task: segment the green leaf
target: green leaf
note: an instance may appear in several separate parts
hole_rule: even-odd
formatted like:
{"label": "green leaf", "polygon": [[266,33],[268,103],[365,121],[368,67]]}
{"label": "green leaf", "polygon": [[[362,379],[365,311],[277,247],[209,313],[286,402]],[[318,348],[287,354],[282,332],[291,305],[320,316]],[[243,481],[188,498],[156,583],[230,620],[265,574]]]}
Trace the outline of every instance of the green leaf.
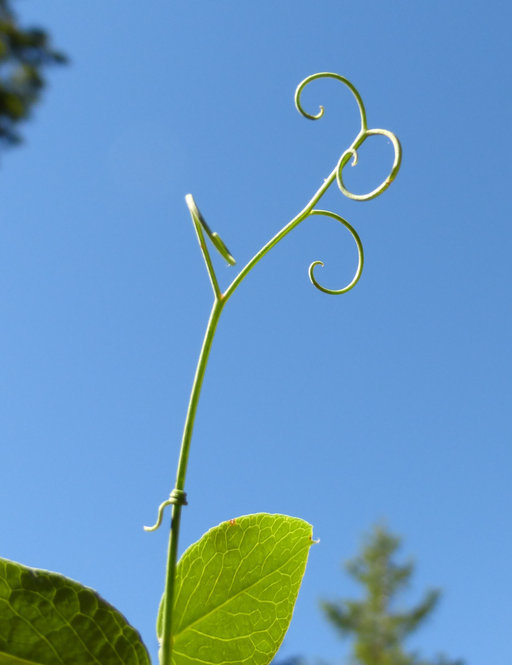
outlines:
{"label": "green leaf", "polygon": [[93,590],[61,575],[28,567],[0,558],[0,665],[150,665],[150,659],[137,631],[129,625],[124,617]]}
{"label": "green leaf", "polygon": [[[223,663],[261,665],[267,665],[276,653],[288,628],[299,589],[304,573],[310,546],[313,542],[311,525],[302,520],[283,515],[253,514],[225,522],[207,532],[199,541],[186,550],[177,567],[173,630],[173,665],[211,664],[215,665]],[[162,632],[162,618],[160,613],[157,631],[160,639]]]}

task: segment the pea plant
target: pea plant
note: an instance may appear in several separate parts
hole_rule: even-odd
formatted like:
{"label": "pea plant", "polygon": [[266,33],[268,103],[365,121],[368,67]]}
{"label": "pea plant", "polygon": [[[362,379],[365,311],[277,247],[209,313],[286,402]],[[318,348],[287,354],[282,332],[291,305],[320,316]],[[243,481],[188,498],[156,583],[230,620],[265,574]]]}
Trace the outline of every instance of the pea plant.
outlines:
{"label": "pea plant", "polygon": [[[235,664],[267,665],[277,652],[289,625],[313,540],[311,525],[300,519],[284,515],[260,513],[230,519],[213,528],[187,549],[178,562],[178,542],[182,510],[186,504],[185,481],[195,419],[207,362],[222,311],[235,291],[250,272],[271,249],[309,216],[326,216],[342,224],[355,240],[358,256],[358,264],[352,282],[340,289],[325,288],[317,280],[317,268],[323,266],[322,261],[314,261],[309,268],[309,279],[317,289],[328,294],[343,294],[353,288],[360,278],[363,267],[363,248],[356,230],[337,213],[317,208],[317,204],[335,180],[343,195],[363,202],[381,194],[396,177],[401,164],[401,145],[393,133],[383,129],[368,129],[365,109],[360,94],[347,79],[337,74],[323,72],[307,77],[296,89],[295,103],[299,112],[308,119],[317,120],[323,116],[324,108],[312,115],[304,109],[300,98],[306,86],[317,79],[331,78],[347,86],[352,93],[359,109],[361,124],[359,132],[307,205],[253,256],[222,292],[210,253],[212,246],[230,266],[235,265],[235,260],[218,234],[210,229],[190,193],[186,199],[213,292],[213,303],[198,361],[186,416],[175,485],[166,501],[159,506],[156,525],[144,528],[150,532],[161,525],[165,508],[172,508],[164,589],[156,621],[160,665]],[[150,665],[149,654],[138,633],[117,610],[91,589],[59,574],[29,567],[0,558],[0,665]],[[364,195],[351,193],[343,182],[343,171],[348,163],[356,164],[360,147],[369,136],[382,135],[391,141],[395,159],[388,177],[374,190]]]}

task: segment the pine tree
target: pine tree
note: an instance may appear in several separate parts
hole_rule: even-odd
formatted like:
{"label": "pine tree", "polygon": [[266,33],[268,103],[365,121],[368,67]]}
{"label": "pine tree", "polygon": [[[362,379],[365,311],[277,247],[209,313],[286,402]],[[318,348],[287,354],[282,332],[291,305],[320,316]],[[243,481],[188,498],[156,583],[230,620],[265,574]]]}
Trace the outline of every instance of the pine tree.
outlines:
{"label": "pine tree", "polygon": [[404,644],[408,636],[419,628],[435,609],[440,598],[440,590],[429,590],[417,605],[407,610],[396,610],[396,597],[407,588],[414,571],[413,563],[398,564],[393,557],[400,546],[400,539],[381,527],[376,527],[366,541],[360,554],[346,564],[347,573],[365,588],[364,598],[360,600],[345,600],[335,603],[322,601],[321,606],[326,616],[342,636],[353,638],[353,662],[362,665],[462,665],[462,661],[451,661],[442,656],[430,661],[419,658],[417,654],[406,652]]}

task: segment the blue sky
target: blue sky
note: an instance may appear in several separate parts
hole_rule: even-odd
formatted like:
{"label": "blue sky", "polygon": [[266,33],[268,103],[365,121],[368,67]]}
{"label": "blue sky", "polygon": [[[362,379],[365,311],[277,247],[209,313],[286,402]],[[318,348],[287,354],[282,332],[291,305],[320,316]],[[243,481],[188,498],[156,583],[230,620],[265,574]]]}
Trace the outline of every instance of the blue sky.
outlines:
{"label": "blue sky", "polygon": [[[313,84],[304,97],[311,110],[324,103],[326,116],[314,124],[295,111],[292,94],[302,78],[319,71],[334,71],[351,79],[365,100],[369,125],[395,131],[405,154],[399,178],[379,199],[352,203],[333,187],[321,204],[349,219],[362,238],[366,261],[362,281],[347,295],[335,297],[316,292],[307,279],[308,264],[323,259],[322,282],[336,289],[352,277],[356,251],[344,231],[326,218],[310,218],[267,256],[240,287],[223,313],[206,377],[190,460],[181,550],[218,522],[250,512],[280,512],[307,518],[321,542],[312,552],[295,615],[280,655],[343,663],[348,652],[319,613],[318,598],[351,597],[356,591],[339,566],[357,551],[361,535],[380,519],[404,538],[404,553],[417,559],[417,577],[406,601],[413,602],[428,585],[444,588],[442,606],[411,644],[427,657],[441,651],[472,664],[509,665],[511,566],[510,288],[511,284],[510,123],[511,8],[507,2],[408,2],[280,0],[254,3],[226,0],[127,2],[36,0],[17,4],[24,21],[45,25],[73,64],[49,72],[50,85],[32,121],[24,126],[25,145],[1,156],[0,293],[3,313],[0,421],[4,475],[0,488],[1,556],[61,572],[95,588],[129,617],[155,656],[154,618],[162,587],[166,534],[142,532],[172,487],[189,390],[212,296],[183,197],[192,191],[208,223],[219,232],[241,266],[310,199],[358,131],[358,113],[350,94],[332,81]],[[386,139],[366,143],[346,182],[359,191],[370,190],[387,174],[392,154]],[[237,269],[219,265],[220,279],[227,285]]]}

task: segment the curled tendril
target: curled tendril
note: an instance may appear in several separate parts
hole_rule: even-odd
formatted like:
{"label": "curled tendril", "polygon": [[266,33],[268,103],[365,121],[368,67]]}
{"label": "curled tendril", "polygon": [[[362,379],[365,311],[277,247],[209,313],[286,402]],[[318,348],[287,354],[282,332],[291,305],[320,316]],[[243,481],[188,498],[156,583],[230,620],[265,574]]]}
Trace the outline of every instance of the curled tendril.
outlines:
{"label": "curled tendril", "polygon": [[216,232],[212,232],[198,208],[192,195],[188,194],[185,198],[188,207],[192,218],[195,224],[200,226],[207,235],[216,249],[229,265],[235,265],[236,262],[230,252],[221,238]]}
{"label": "curled tendril", "polygon": [[154,525],[149,527],[145,526],[143,527],[146,532],[152,532],[157,530],[161,525],[165,508],[170,505],[187,505],[186,492],[182,491],[184,490],[173,489],[168,499],[161,503],[158,509],[157,520]]}
{"label": "curled tendril", "polygon": [[[314,120],[320,119],[324,114],[324,107],[320,106],[316,116],[305,111],[301,102],[301,95],[304,89],[310,82],[322,78],[332,78],[339,81],[349,88],[355,97],[359,109],[361,120],[361,129],[353,143],[342,155],[336,168],[336,178],[339,189],[344,195],[353,200],[364,201],[375,198],[387,189],[396,176],[401,165],[402,151],[399,140],[392,132],[382,129],[368,129],[365,108],[359,93],[350,81],[338,74],[323,72],[308,77],[302,81],[296,89],[295,98],[295,103],[298,110],[305,117]],[[394,161],[389,175],[380,185],[369,193],[360,195],[351,193],[344,185],[342,174],[344,168],[352,157],[352,167],[358,163],[358,155],[357,150],[369,136],[382,135],[390,139],[394,149]]]}
{"label": "curled tendril", "polygon": [[320,105],[319,108],[319,112],[315,115],[307,113],[302,106],[301,101],[301,94],[306,86],[313,81],[322,78],[331,78],[339,81],[348,87],[355,97],[360,112],[361,122],[361,132],[367,129],[366,111],[360,94],[350,81],[344,77],[335,73],[326,72],[322,72],[310,76],[303,80],[296,89],[295,96],[295,104],[298,111],[305,117],[313,120],[320,119],[324,113],[324,107]]}
{"label": "curled tendril", "polygon": [[345,151],[339,161],[336,171],[336,178],[339,189],[344,195],[353,200],[364,201],[375,198],[388,188],[395,178],[399,170],[401,164],[402,154],[401,144],[395,134],[387,130],[381,129],[366,129],[357,143],[358,148],[369,136],[382,135],[390,139],[394,149],[394,161],[390,172],[386,179],[377,187],[369,193],[360,195],[354,194],[347,189],[343,182],[342,175],[343,169],[352,156],[352,166],[356,166],[358,159],[357,148],[351,147]]}
{"label": "curled tendril", "polygon": [[355,229],[343,218],[339,215],[330,211],[317,209],[313,209],[308,215],[320,215],[327,216],[339,222],[349,230],[356,244],[358,252],[358,265],[353,278],[350,283],[341,289],[337,290],[328,289],[319,284],[314,275],[314,268],[319,265],[323,267],[324,263],[318,260],[313,262],[309,268],[309,277],[313,285],[322,292],[333,295],[340,295],[345,293],[352,289],[360,279],[362,273],[364,262],[364,253],[362,243]]}

